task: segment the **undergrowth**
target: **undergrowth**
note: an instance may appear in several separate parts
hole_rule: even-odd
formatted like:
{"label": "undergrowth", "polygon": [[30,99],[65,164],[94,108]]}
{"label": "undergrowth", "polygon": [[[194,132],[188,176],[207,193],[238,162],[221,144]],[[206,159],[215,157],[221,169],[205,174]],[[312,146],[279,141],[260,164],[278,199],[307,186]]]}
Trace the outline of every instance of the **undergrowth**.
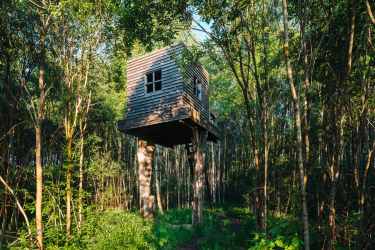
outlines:
{"label": "undergrowth", "polygon": [[[134,212],[129,212],[117,210],[108,210],[104,212],[95,209],[85,214],[83,223],[80,232],[74,223],[71,236],[67,236],[65,227],[54,221],[47,226],[43,233],[45,249],[164,249],[174,249],[183,242],[188,241],[203,235],[202,249],[206,250],[211,249],[217,250],[222,249],[299,249],[303,244],[298,235],[300,228],[297,220],[289,216],[273,216],[269,218],[268,224],[269,228],[267,237],[261,232],[256,230],[254,218],[251,212],[249,213],[246,208],[242,208],[236,204],[216,204],[214,212],[226,211],[225,215],[230,215],[242,221],[240,229],[232,231],[229,226],[229,221],[212,213],[209,208],[204,207],[203,213],[203,227],[199,226],[192,230],[185,229],[182,224],[191,224],[192,209],[171,209],[162,214],[156,210],[154,220],[143,218],[138,211]],[[31,242],[26,234],[19,236],[16,242],[4,249],[37,249],[35,242]],[[179,227],[173,227],[173,225],[182,225]]]}
{"label": "undergrowth", "polygon": [[[80,232],[74,223],[70,237],[66,235],[66,228],[62,225],[51,225],[46,228],[43,233],[44,243],[44,249],[146,249],[174,249],[178,244],[192,239],[204,233],[203,227],[197,227],[193,230],[189,230],[183,227],[172,228],[170,224],[177,225],[187,224],[191,223],[191,209],[172,209],[162,214],[156,212],[154,220],[150,220],[142,217],[138,211],[134,212],[129,212],[118,210],[108,210],[104,212],[97,210],[92,211],[84,216],[84,220]],[[13,244],[4,249],[35,249],[37,246],[35,241],[30,241],[27,233],[19,236],[17,241]],[[204,211],[204,225],[212,225],[211,221],[215,217],[207,211]]]}

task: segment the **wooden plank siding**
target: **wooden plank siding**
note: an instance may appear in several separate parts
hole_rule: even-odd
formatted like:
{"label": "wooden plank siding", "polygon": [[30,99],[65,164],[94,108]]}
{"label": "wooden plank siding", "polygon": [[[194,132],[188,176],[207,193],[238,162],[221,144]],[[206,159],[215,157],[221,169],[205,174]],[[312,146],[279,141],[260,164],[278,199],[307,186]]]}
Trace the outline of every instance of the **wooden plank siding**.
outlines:
{"label": "wooden plank siding", "polygon": [[[183,79],[179,68],[171,57],[172,53],[178,55],[182,52],[183,43],[179,43],[174,45],[160,49],[151,53],[145,55],[128,61],[127,72],[127,118],[132,118],[136,116],[143,116],[151,112],[180,106],[183,105],[182,99],[183,91]],[[160,69],[162,70],[162,91],[145,94],[145,75]]]}
{"label": "wooden plank siding", "polygon": [[[184,88],[183,98],[185,103],[193,107],[197,111],[202,113],[205,118],[209,119],[209,79],[208,74],[204,68],[200,66],[196,67],[189,65],[186,69],[186,74],[189,79],[191,79],[190,83],[185,85]],[[193,82],[194,76],[198,78],[201,82],[201,99],[198,98],[193,92],[194,83]]]}

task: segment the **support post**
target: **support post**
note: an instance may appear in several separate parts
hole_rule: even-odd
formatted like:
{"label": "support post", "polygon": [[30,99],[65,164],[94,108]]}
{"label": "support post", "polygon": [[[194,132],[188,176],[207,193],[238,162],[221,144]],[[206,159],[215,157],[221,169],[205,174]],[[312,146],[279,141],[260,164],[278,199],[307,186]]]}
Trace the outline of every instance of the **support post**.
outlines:
{"label": "support post", "polygon": [[[140,191],[140,207],[141,213],[144,212],[144,216],[147,217],[153,216],[153,207],[155,206],[150,206],[150,198],[153,200],[150,196],[150,189],[152,169],[152,162],[154,151],[154,144],[152,140],[147,141],[147,149],[146,146],[146,141],[139,138],[138,143],[138,155],[139,169]],[[152,211],[149,210],[152,208]]]}
{"label": "support post", "polygon": [[[193,153],[194,155],[194,151],[190,149],[193,149],[193,146],[191,146],[187,143],[186,145],[185,143],[185,147],[187,151],[188,161],[190,168],[190,175],[193,185],[193,193],[195,193],[195,187],[194,182],[195,178],[194,171],[194,160],[192,156]],[[193,196],[191,205],[193,206],[194,200],[194,194]],[[190,202],[190,201],[191,200],[187,201]],[[190,188],[189,191],[190,193]]]}
{"label": "support post", "polygon": [[193,127],[193,136],[192,141],[194,152],[194,203],[192,215],[193,218],[192,223],[194,227],[198,223],[203,224],[203,204],[202,200],[203,192],[203,175],[205,159],[205,148],[208,135],[208,131],[199,131],[197,127]]}

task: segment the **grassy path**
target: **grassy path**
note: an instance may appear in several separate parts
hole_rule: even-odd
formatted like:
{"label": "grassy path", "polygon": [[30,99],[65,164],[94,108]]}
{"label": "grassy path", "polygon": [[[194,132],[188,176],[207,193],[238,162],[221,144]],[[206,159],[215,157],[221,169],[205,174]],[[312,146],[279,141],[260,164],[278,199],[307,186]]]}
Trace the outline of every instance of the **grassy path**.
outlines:
{"label": "grassy path", "polygon": [[[225,232],[222,230],[222,221],[226,220],[229,221],[229,230],[234,231],[238,230],[241,226],[241,224],[242,220],[238,219],[237,216],[230,213],[226,214],[227,211],[222,211],[214,214],[218,216],[220,223],[218,224],[218,228],[222,234],[223,233]],[[177,250],[197,250],[201,249],[202,245],[203,241],[204,243],[205,238],[204,236],[200,236],[198,237],[193,239],[189,241],[187,241],[181,244],[177,247]]]}

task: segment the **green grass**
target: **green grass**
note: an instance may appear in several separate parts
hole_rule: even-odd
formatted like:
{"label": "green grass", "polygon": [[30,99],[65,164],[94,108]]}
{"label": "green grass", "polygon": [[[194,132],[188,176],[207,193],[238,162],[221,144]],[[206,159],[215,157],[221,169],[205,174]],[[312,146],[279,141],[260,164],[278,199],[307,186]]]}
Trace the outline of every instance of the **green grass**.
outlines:
{"label": "green grass", "polygon": [[[114,210],[108,210],[104,212],[94,210],[84,216],[84,223],[79,234],[75,224],[72,225],[72,232],[70,237],[66,236],[65,225],[59,226],[50,225],[44,232],[44,248],[47,249],[167,249],[175,249],[178,244],[192,239],[204,234],[204,227],[196,227],[193,231],[182,227],[174,228],[168,224],[179,225],[191,223],[191,209],[172,209],[162,214],[156,212],[154,220],[150,220],[141,216],[138,212],[130,212]],[[14,245],[9,249],[36,249],[35,241],[29,241],[26,235],[19,237],[19,241]],[[208,210],[204,210],[204,224],[212,227],[212,221],[214,217]]]}
{"label": "green grass", "polygon": [[[138,211],[134,212],[129,212],[114,210],[101,211],[95,210],[85,214],[81,233],[78,232],[77,227],[73,224],[71,237],[66,236],[65,226],[54,226],[52,222],[44,232],[44,243],[45,249],[153,249],[175,249],[180,244],[203,235],[204,237],[202,249],[260,249],[264,237],[261,233],[257,234],[254,226],[255,222],[252,213],[248,213],[246,208],[233,204],[216,204],[215,212],[224,211],[242,220],[241,228],[234,232],[229,229],[228,221],[220,220],[208,207],[204,207],[203,216],[203,227],[198,226],[193,230],[189,230],[183,227],[172,228],[170,224],[174,225],[191,224],[192,209],[171,209],[162,214],[156,210],[154,220],[142,218]],[[284,244],[289,246],[294,243],[299,227],[298,223],[288,216],[275,216],[269,219],[268,224],[269,232],[267,244],[274,244],[281,239]],[[36,249],[35,241],[31,241],[26,237],[20,236],[18,242],[10,249]]]}
{"label": "green grass", "polygon": [[192,210],[190,209],[184,209],[186,208],[178,210],[179,209],[171,209],[168,211],[164,211],[164,214],[162,214],[158,211],[155,212],[155,218],[160,221],[176,225],[181,224],[191,224],[192,214]]}

